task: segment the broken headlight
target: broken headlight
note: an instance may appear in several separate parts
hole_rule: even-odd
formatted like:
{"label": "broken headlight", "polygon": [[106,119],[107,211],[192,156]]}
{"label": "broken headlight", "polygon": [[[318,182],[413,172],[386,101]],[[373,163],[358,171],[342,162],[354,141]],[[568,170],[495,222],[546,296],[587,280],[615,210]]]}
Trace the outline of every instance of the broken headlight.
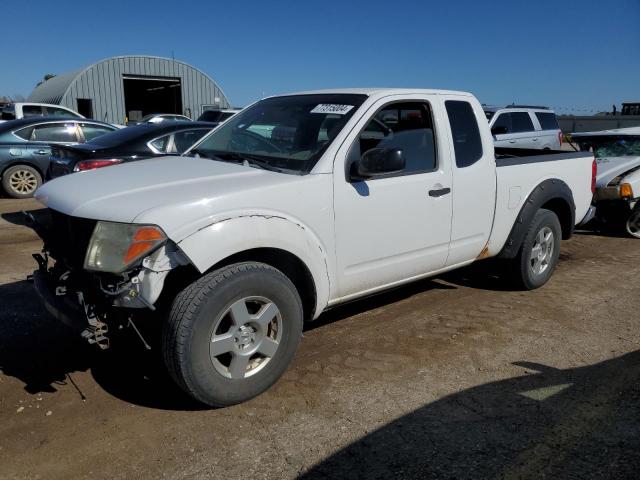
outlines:
{"label": "broken headlight", "polygon": [[91,237],[84,261],[84,268],[88,270],[115,273],[120,273],[164,243],[167,237],[159,227],[152,225],[139,225],[99,221],[96,226]]}

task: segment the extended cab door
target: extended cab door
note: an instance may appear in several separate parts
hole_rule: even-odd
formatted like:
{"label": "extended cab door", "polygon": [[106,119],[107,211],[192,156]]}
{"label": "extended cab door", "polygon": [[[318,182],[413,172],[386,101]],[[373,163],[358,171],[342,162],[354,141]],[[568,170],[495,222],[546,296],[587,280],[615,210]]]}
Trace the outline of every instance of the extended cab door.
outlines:
{"label": "extended cab door", "polygon": [[487,122],[481,106],[475,98],[468,96],[447,95],[442,98],[450,127],[450,140],[453,153],[453,170],[452,189],[453,215],[450,247],[447,266],[457,265],[470,262],[483,254],[483,249],[487,244],[492,229],[495,210],[496,194],[496,172],[494,147]]}
{"label": "extended cab door", "polygon": [[[452,203],[451,184],[451,170],[447,137],[441,126],[445,120],[440,106],[429,100],[434,97],[396,95],[380,100],[370,108],[354,129],[337,154],[334,169],[334,199],[338,295],[343,299],[424,275],[442,268],[446,261],[449,245]],[[405,171],[380,177],[358,180],[349,173],[353,164],[363,153],[374,148],[401,149],[406,163]]]}

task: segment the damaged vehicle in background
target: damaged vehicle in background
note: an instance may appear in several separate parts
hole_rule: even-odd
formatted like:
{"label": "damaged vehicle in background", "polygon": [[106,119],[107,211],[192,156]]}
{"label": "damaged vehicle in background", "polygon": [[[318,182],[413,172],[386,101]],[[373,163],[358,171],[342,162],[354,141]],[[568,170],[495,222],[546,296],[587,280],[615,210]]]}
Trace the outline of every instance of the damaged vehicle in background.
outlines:
{"label": "damaged vehicle in background", "polygon": [[148,158],[170,155],[178,155],[184,152],[214,128],[215,124],[203,122],[170,122],[166,121],[159,124],[144,124],[134,126],[108,134],[82,145],[68,146],[59,145],[53,147],[47,179],[51,179],[71,173],[90,170]]}
{"label": "damaged vehicle in background", "polygon": [[571,135],[571,139],[577,143],[582,151],[592,151],[595,155],[598,168],[594,201],[596,205],[596,218],[599,224],[610,230],[623,231],[636,238],[640,238],[640,126],[602,131],[575,133]]}
{"label": "damaged vehicle in background", "polygon": [[514,288],[535,289],[547,283],[558,262],[561,240],[571,237],[576,223],[588,219],[596,170],[592,154],[496,148],[481,105],[470,93],[413,89],[354,89],[312,92],[272,97],[259,101],[223,123],[183,155],[121,165],[63,177],[42,186],[35,197],[49,209],[51,224],[35,226],[44,240],[44,252],[34,255],[38,262],[33,283],[49,312],[74,327],[90,342],[106,348],[116,332],[162,329],[160,347],[170,376],[188,394],[207,405],[223,406],[245,401],[265,391],[282,375],[295,354],[305,323],[338,304],[495,256],[507,264]]}

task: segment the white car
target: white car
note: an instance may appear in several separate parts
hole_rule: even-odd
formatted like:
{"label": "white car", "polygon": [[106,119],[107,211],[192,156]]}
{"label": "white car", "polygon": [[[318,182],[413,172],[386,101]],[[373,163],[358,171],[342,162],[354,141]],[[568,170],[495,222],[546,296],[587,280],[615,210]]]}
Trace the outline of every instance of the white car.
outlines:
{"label": "white car", "polygon": [[153,124],[161,123],[167,121],[189,122],[193,121],[188,117],[183,115],[175,114],[149,114],[142,118],[137,124],[148,123],[155,123]]}
{"label": "white car", "polygon": [[598,172],[596,182],[596,191],[594,200],[596,205],[596,217],[602,225],[617,229],[622,229],[635,238],[640,238],[640,127],[630,127],[618,129],[601,131],[575,133],[570,136],[585,151],[593,150],[598,166]]}
{"label": "white car", "polygon": [[506,107],[495,107],[483,106],[491,131],[494,136],[494,142],[497,147],[529,149],[561,150],[563,134],[558,125],[555,113],[546,107],[524,106],[511,105]]}
{"label": "white car", "polygon": [[534,289],[547,283],[558,261],[561,240],[571,237],[575,224],[590,214],[594,158],[588,153],[517,156],[496,151],[481,105],[471,94],[451,91],[410,89],[354,89],[310,92],[272,97],[259,101],[223,123],[181,157],[162,157],[61,177],[39,188],[35,197],[50,209],[52,224],[43,234],[46,256],[37,256],[39,268],[34,274],[34,283],[49,312],[78,328],[89,341],[106,348],[111,334],[149,318],[144,312],[156,312],[148,327],[163,329],[162,353],[172,378],[191,396],[211,406],[239,403],[261,393],[278,379],[291,361],[301,338],[303,322],[315,320],[326,309],[373,293],[470,264],[481,258],[499,257],[512,267],[514,288]]}
{"label": "white car", "polygon": [[70,118],[86,118],[75,111],[58,105],[39,103],[16,102],[5,105],[2,109],[0,115],[0,121],[6,121],[31,117],[52,116]]}

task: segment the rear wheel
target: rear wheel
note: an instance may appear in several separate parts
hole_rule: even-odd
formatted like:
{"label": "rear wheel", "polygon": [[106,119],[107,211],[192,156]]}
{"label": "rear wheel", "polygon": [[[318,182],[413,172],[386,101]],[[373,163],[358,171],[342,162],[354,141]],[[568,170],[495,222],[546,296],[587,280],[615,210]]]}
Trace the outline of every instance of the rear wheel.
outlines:
{"label": "rear wheel", "polygon": [[14,198],[27,198],[32,197],[37,188],[42,184],[42,178],[40,174],[35,168],[25,165],[16,165],[7,169],[2,176],[2,185],[6,194]]}
{"label": "rear wheel", "polygon": [[512,262],[514,278],[522,288],[529,290],[539,288],[548,281],[557,265],[559,256],[561,236],[561,227],[557,215],[550,210],[540,209],[534,216],[517,257]]}
{"label": "rear wheel", "polygon": [[182,389],[197,400],[214,407],[226,406],[245,401],[265,391],[282,375],[295,354],[302,332],[302,304],[295,286],[282,272],[265,264],[249,262],[231,265],[208,274],[182,291],[174,301],[163,334],[163,354],[170,374]]}

